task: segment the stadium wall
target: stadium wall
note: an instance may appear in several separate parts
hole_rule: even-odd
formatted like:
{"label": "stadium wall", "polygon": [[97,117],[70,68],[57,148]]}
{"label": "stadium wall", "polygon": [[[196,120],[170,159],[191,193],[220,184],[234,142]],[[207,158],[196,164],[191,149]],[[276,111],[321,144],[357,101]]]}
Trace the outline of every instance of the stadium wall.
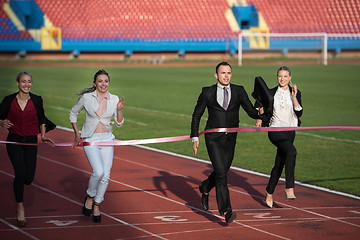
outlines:
{"label": "stadium wall", "polygon": [[[238,49],[237,39],[233,38],[229,39],[197,39],[193,40],[173,39],[146,39],[106,40],[70,40],[68,39],[62,40],[62,49],[54,51],[49,49],[45,51],[41,49],[41,43],[39,42],[24,40],[0,40],[0,55],[23,57],[32,52],[43,53],[70,53],[71,57],[78,57],[82,54],[87,53],[97,54],[108,53],[117,53],[121,52],[126,57],[130,58],[137,53],[147,53],[166,52],[175,53],[174,57],[183,57],[190,53],[226,53],[231,56],[236,54]],[[249,52],[277,52],[285,56],[288,52],[301,51],[305,52],[318,50],[316,40],[300,40],[292,39],[275,41],[271,42],[269,49],[259,51],[250,49],[249,42],[243,39],[243,47],[244,53]],[[344,38],[339,38],[333,39],[329,38],[328,43],[328,51],[332,53],[338,54],[342,52],[355,51],[360,51],[360,39]]]}

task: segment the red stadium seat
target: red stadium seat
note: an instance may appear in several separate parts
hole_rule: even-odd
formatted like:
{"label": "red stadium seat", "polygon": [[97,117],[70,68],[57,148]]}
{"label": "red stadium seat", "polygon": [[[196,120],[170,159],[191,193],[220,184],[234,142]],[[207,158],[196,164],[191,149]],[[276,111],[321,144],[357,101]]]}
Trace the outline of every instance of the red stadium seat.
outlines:
{"label": "red stadium seat", "polygon": [[[93,32],[92,27],[97,26],[104,28],[109,28],[115,31],[121,31],[121,26],[125,27],[129,27],[133,26],[140,30],[134,31],[127,31],[126,35],[130,38],[161,38],[172,38],[176,36],[190,37],[194,35],[194,27],[199,32],[195,34],[197,36],[217,37],[220,35],[228,36],[231,31],[229,26],[225,17],[225,12],[229,7],[226,0],[205,0],[196,4],[189,0],[166,1],[160,0],[150,2],[146,2],[139,0],[127,0],[123,1],[103,0],[76,1],[68,0],[57,1],[37,0],[38,5],[55,25],[63,28],[65,32],[77,27],[83,28],[85,32],[92,32],[91,36],[97,36],[94,38],[111,38],[120,34],[109,35],[98,32]],[[220,33],[216,33],[211,29],[218,26],[222,26]],[[75,31],[71,36],[82,38],[85,33],[80,34]],[[180,34],[176,31],[180,26],[184,28]],[[203,31],[202,26],[206,26],[208,30]],[[152,31],[153,27],[158,31]],[[63,36],[70,36],[68,33]]]}
{"label": "red stadium seat", "polygon": [[269,26],[272,32],[317,32],[340,33],[360,33],[359,29],[360,17],[360,9],[358,0],[343,0],[339,1],[329,0],[319,0],[315,1],[311,0],[285,0],[247,0],[248,4],[253,4],[257,10],[261,12],[266,22]]}

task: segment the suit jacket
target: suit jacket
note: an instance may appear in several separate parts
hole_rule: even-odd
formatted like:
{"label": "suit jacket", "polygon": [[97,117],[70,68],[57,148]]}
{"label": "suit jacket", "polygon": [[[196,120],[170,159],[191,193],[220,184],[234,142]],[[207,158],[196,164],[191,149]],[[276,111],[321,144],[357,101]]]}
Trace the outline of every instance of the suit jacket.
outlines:
{"label": "suit jacket", "polygon": [[[56,125],[46,118],[44,111],[43,105],[43,101],[41,97],[37,95],[30,93],[30,97],[34,104],[36,110],[37,116],[39,123],[39,132],[40,130],[40,125],[45,124],[46,130],[46,132],[53,130],[56,126]],[[11,103],[18,93],[18,92],[7,96],[4,98],[0,105],[0,119],[2,120],[6,119],[10,109]]]}
{"label": "suit jacket", "polygon": [[[268,127],[270,123],[271,118],[273,114],[273,107],[271,107],[271,113],[265,114],[265,115],[262,120],[262,126],[264,127]],[[270,101],[270,106],[273,106],[274,102],[274,97],[278,88],[278,86],[275,87],[269,90],[272,97],[269,101]],[[296,117],[297,115],[298,121],[298,126],[302,125],[301,124],[300,117],[302,116],[303,110],[303,109],[299,111],[295,111],[295,108],[294,110]],[[298,89],[296,97],[301,107],[302,107],[301,97],[301,93]],[[291,93],[292,89],[289,85],[289,90]],[[259,106],[259,104],[255,102],[255,106]]]}
{"label": "suit jacket", "polygon": [[[192,116],[191,128],[191,132],[190,137],[198,137],[199,127],[200,120],[206,108],[208,109],[208,118],[207,123],[205,129],[222,128],[230,128],[239,127],[239,109],[241,105],[245,111],[251,118],[255,119],[259,119],[260,117],[257,110],[253,106],[249,99],[247,94],[243,86],[235,85],[230,83],[231,93],[231,98],[227,110],[224,110],[222,106],[217,102],[217,83],[209,87],[204,87],[199,97]],[[206,135],[208,139],[215,138],[226,133],[207,133]],[[236,135],[236,133],[232,135]]]}
{"label": "suit jacket", "polygon": [[[112,125],[115,123],[111,121],[113,115],[117,120],[117,104],[119,100],[119,96],[108,93],[110,97],[107,101],[107,107],[105,113],[100,116],[96,113],[99,107],[99,102],[95,91],[83,94],[76,104],[72,108],[70,111],[69,118],[71,123],[76,122],[78,115],[82,109],[85,109],[85,121],[81,133],[81,137],[85,138],[87,137],[91,137],[96,129],[96,128],[100,121],[104,126],[111,130],[112,130]],[[123,124],[120,124],[115,121],[119,127]]]}

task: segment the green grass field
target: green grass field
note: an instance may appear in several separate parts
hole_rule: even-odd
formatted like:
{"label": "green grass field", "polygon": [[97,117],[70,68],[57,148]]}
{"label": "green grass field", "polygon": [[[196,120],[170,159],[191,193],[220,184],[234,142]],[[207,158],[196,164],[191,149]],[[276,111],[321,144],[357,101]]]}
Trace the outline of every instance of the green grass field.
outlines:
{"label": "green grass field", "polygon": [[[188,135],[190,131],[191,116],[198,96],[203,86],[214,84],[216,80],[213,75],[215,66],[207,67],[152,67],[138,68],[105,68],[111,75],[110,92],[126,99],[124,110],[125,123],[123,127],[113,129],[117,139],[136,139]],[[306,66],[290,66],[293,76],[293,83],[297,84],[302,93],[304,113],[302,119],[302,126],[360,126],[360,118],[360,67],[356,65],[336,65],[322,66],[318,65]],[[298,152],[296,171],[296,180],[353,194],[360,196],[360,131],[298,131],[295,142]],[[74,94],[91,85],[93,74],[103,66],[99,61],[99,68],[83,67],[59,67],[53,66],[1,67],[0,84],[0,98],[17,90],[15,79],[18,72],[27,70],[32,73],[34,79],[32,92],[43,97],[47,116],[58,125],[71,128],[69,121],[69,111],[79,98]],[[269,174],[274,162],[276,150],[267,137],[267,133],[261,132],[239,133],[234,165]],[[241,67],[234,66],[232,83],[243,85],[250,96],[255,76],[262,76],[270,87],[276,86],[276,71],[279,66],[263,65],[249,65]],[[183,141],[170,143],[152,144],[153,147],[192,156],[192,141]],[[250,119],[242,109],[240,115],[240,126],[254,126],[255,121]],[[201,137],[198,158],[208,159],[203,137]],[[84,114],[80,115],[79,126],[84,121]],[[206,121],[202,121],[202,130]]]}

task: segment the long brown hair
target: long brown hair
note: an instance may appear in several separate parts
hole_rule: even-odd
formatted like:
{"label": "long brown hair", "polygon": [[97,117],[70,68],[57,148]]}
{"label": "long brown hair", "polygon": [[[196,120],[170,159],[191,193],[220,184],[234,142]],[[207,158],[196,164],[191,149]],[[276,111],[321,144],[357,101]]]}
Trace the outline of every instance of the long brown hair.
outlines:
{"label": "long brown hair", "polygon": [[[94,76],[93,83],[95,83],[98,76],[101,75],[106,75],[108,78],[110,83],[110,77],[108,73],[103,69],[101,69],[96,72]],[[94,86],[91,87],[83,89],[80,93],[76,94],[80,96],[81,96],[86,93],[92,92],[96,90],[96,87]]]}

